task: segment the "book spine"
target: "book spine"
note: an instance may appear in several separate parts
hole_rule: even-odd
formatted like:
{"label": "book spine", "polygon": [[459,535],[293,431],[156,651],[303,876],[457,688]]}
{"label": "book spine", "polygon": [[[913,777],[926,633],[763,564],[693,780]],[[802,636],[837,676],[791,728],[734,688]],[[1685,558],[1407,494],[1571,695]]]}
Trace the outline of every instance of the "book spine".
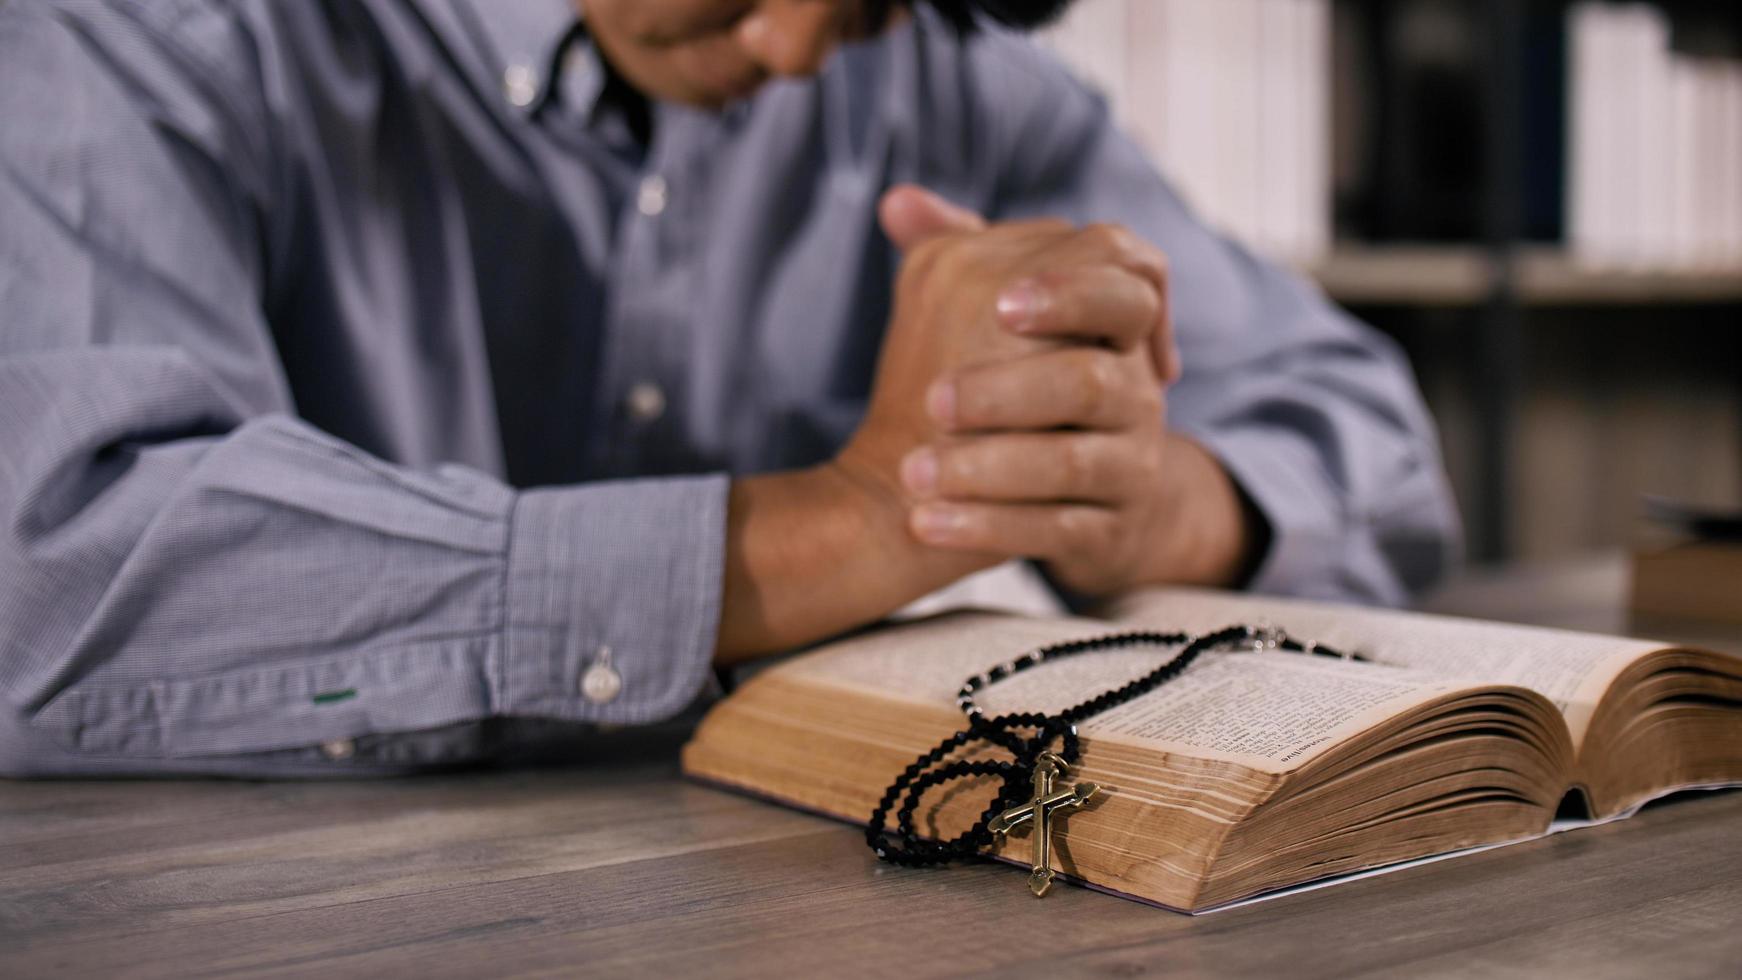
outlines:
{"label": "book spine", "polygon": [[1217,0],[1218,26],[1216,42],[1223,56],[1215,76],[1217,97],[1214,134],[1217,139],[1222,223],[1227,231],[1242,242],[1263,242],[1264,230],[1261,220],[1260,193],[1263,114],[1260,97],[1260,17],[1262,0]]}
{"label": "book spine", "polygon": [[1177,179],[1178,166],[1169,143],[1170,108],[1166,97],[1175,54],[1171,46],[1170,7],[1166,0],[1141,0],[1128,6],[1126,26],[1126,95],[1128,102],[1125,113],[1130,133],[1158,169]]}
{"label": "book spine", "polygon": [[1332,84],[1333,74],[1331,0],[1296,0],[1297,46],[1293,61],[1301,98],[1302,132],[1299,154],[1301,178],[1297,183],[1298,232],[1295,251],[1297,260],[1305,264],[1328,254],[1332,246],[1334,205]]}
{"label": "book spine", "polygon": [[1640,61],[1641,102],[1639,109],[1644,157],[1637,176],[1640,199],[1637,203],[1640,241],[1633,253],[1634,264],[1650,268],[1675,264],[1678,248],[1675,188],[1679,163],[1677,115],[1677,67],[1670,55],[1670,26],[1667,15],[1657,6],[1641,5],[1633,9],[1640,25],[1636,30],[1636,56]]}
{"label": "book spine", "polygon": [[1607,231],[1604,194],[1606,156],[1604,143],[1606,114],[1600,110],[1603,52],[1606,40],[1608,10],[1601,4],[1586,2],[1573,4],[1567,13],[1569,46],[1567,91],[1571,105],[1568,114],[1567,240],[1570,251],[1583,262],[1600,262]]}
{"label": "book spine", "polygon": [[1156,153],[1165,164],[1183,198],[1206,220],[1220,224],[1224,208],[1221,197],[1214,99],[1216,55],[1212,41],[1215,18],[1214,7],[1194,0],[1159,0],[1165,11],[1165,41],[1167,52],[1160,93],[1143,93],[1143,98],[1158,97],[1164,107],[1164,129]]}
{"label": "book spine", "polygon": [[1669,59],[1666,71],[1669,113],[1669,136],[1666,149],[1668,178],[1664,190],[1668,200],[1664,250],[1658,258],[1661,263],[1679,267],[1697,266],[1702,259],[1704,223],[1698,215],[1698,201],[1703,191],[1709,195],[1711,188],[1703,185],[1701,118],[1701,74],[1697,65],[1686,59]]}
{"label": "book spine", "polygon": [[1262,0],[1257,9],[1257,166],[1255,175],[1257,194],[1257,225],[1251,242],[1256,249],[1286,258],[1297,248],[1300,182],[1304,177],[1300,151],[1306,125],[1295,84],[1299,67],[1294,60],[1298,46],[1295,40],[1297,0]]}
{"label": "book spine", "polygon": [[1721,232],[1723,261],[1730,268],[1742,263],[1742,61],[1725,62],[1722,69],[1721,102],[1721,149],[1720,171],[1724,179],[1724,204],[1717,205],[1727,216]]}

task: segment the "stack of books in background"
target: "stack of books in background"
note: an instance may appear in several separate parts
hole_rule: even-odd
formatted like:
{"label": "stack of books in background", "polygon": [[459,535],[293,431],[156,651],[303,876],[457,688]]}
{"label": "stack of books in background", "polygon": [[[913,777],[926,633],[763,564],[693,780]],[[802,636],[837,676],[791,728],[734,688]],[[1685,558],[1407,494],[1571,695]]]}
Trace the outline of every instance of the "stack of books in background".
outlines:
{"label": "stack of books in background", "polygon": [[1656,268],[1724,267],[1742,263],[1742,59],[1689,56],[1671,50],[1671,21],[1663,8],[1647,3],[1582,2],[1573,5],[1569,15],[1570,168],[1567,219],[1567,241],[1577,259],[1594,264]]}
{"label": "stack of books in background", "polygon": [[1332,238],[1330,0],[1080,0],[1061,23],[1043,35],[1043,42],[1109,99],[1116,116],[1202,217],[1246,244],[1281,260],[1308,263],[1328,250]]}

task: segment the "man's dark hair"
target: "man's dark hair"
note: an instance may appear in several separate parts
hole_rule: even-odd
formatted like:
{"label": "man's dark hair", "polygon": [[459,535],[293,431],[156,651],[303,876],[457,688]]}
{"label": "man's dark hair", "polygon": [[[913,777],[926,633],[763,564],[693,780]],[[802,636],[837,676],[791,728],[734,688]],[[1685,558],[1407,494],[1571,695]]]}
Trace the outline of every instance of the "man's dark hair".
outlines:
{"label": "man's dark hair", "polygon": [[962,29],[969,29],[976,12],[1006,25],[1025,30],[1041,27],[1057,19],[1074,0],[927,0],[948,19]]}
{"label": "man's dark hair", "polygon": [[[972,31],[977,15],[1018,29],[1027,30],[1042,27],[1058,18],[1075,0],[924,0],[960,31]],[[867,0],[867,21],[874,25],[883,23],[892,8],[898,5],[909,5],[913,0]]]}

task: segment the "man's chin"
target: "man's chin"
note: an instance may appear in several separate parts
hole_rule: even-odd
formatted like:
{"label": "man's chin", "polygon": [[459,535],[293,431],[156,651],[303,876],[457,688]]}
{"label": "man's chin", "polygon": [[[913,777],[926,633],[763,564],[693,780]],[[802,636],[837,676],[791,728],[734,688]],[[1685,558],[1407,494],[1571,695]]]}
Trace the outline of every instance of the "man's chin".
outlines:
{"label": "man's chin", "polygon": [[750,96],[766,82],[768,77],[764,72],[747,70],[745,65],[723,65],[712,63],[705,57],[695,57],[686,64],[673,65],[678,69],[674,74],[686,90],[683,101],[699,107],[718,109]]}
{"label": "man's chin", "polygon": [[708,108],[721,109],[733,103],[750,97],[766,83],[766,78],[750,79],[708,83],[703,89],[703,100]]}

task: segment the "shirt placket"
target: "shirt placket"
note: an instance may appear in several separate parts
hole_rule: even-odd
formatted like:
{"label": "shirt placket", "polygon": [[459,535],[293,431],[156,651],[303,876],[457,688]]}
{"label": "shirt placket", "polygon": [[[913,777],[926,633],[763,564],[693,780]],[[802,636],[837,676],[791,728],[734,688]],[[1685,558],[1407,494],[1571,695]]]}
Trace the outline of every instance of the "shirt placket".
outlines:
{"label": "shirt placket", "polygon": [[614,476],[677,472],[692,467],[694,453],[684,421],[688,407],[685,389],[693,300],[697,286],[702,190],[695,163],[703,135],[665,107],[658,107],[653,142],[636,184],[621,205],[607,320],[608,356],[604,392],[610,401],[604,416],[610,419],[611,436],[605,447],[604,470]]}

